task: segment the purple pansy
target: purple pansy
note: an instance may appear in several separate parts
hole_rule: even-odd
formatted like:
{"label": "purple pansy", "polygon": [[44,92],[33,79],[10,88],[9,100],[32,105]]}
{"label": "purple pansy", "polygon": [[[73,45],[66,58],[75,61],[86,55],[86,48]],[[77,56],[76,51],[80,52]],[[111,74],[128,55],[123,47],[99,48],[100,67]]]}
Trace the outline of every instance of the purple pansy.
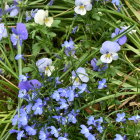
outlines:
{"label": "purple pansy", "polygon": [[19,40],[21,47],[22,45],[22,41],[27,39],[28,38],[28,34],[25,24],[21,23],[17,23],[16,29],[14,28],[12,28],[13,35],[12,33],[11,38],[11,40],[13,44],[13,45],[17,45],[17,44]]}
{"label": "purple pansy", "polygon": [[76,54],[75,53],[75,48],[74,43],[72,39],[68,40],[70,41],[65,41],[63,45],[62,43],[62,47],[65,47],[65,54],[68,56]]}
{"label": "purple pansy", "polygon": [[[126,43],[127,39],[126,35],[125,35],[121,37],[114,41],[116,42],[120,45],[122,45]],[[125,31],[125,29],[122,29],[116,28],[114,33],[112,33],[111,37],[113,38],[118,35]]]}
{"label": "purple pansy", "polygon": [[114,60],[117,60],[118,58],[118,54],[117,53],[120,49],[120,45],[118,43],[110,41],[105,41],[102,45],[101,49],[100,47],[100,52],[102,55],[100,58],[100,60],[104,63],[110,63]]}

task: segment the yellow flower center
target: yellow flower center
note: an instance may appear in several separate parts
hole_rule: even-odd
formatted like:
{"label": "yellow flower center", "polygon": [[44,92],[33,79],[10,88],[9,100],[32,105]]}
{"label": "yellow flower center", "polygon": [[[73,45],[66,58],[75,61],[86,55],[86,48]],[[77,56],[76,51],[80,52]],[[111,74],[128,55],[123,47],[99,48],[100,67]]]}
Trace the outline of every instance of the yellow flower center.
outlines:
{"label": "yellow flower center", "polygon": [[49,70],[49,66],[47,66],[46,69],[47,72]]}
{"label": "yellow flower center", "polygon": [[112,54],[108,53],[106,54],[106,58],[110,58]]}
{"label": "yellow flower center", "polygon": [[83,4],[82,6],[81,4],[80,9],[82,9],[83,11],[84,7]]}
{"label": "yellow flower center", "polygon": [[78,77],[74,80],[77,82],[79,82],[79,78]]}
{"label": "yellow flower center", "polygon": [[48,23],[49,22],[49,18],[45,18],[45,23]]}

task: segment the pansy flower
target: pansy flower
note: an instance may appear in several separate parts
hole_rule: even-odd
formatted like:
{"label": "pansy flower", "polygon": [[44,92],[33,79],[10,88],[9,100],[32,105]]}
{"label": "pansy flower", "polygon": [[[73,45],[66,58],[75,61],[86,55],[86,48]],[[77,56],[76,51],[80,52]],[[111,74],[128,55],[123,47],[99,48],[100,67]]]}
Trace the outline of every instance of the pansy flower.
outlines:
{"label": "pansy flower", "polygon": [[53,22],[53,17],[48,17],[48,10],[44,11],[45,10],[38,10],[34,17],[35,24],[36,23],[41,25],[45,25],[44,24],[49,27],[51,27],[51,26]]}
{"label": "pansy flower", "polygon": [[75,2],[76,8],[75,6],[74,11],[77,13],[75,14],[85,15],[88,10],[89,12],[92,8],[91,0],[75,0]]}
{"label": "pansy flower", "polygon": [[101,49],[100,47],[100,52],[102,55],[100,58],[100,60],[104,63],[110,63],[114,60],[117,60],[118,58],[118,54],[117,53],[120,49],[120,45],[118,43],[110,41],[105,41],[102,45]]}

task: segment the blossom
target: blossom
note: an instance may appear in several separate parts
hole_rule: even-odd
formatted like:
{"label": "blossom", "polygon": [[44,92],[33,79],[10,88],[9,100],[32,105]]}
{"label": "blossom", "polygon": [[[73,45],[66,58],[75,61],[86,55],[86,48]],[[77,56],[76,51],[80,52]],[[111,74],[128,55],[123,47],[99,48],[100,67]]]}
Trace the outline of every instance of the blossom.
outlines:
{"label": "blossom", "polygon": [[27,39],[28,38],[28,34],[25,24],[21,23],[17,23],[16,29],[14,28],[12,28],[13,35],[12,33],[11,38],[11,40],[13,44],[13,45],[17,45],[17,44],[19,40],[21,47],[22,45],[22,41]]}
{"label": "blossom", "polygon": [[123,118],[125,117],[125,113],[124,112],[122,113],[118,113],[117,115],[116,122],[123,122],[127,119]]}
{"label": "blossom", "polygon": [[4,23],[0,23],[0,41],[4,36],[4,38],[8,36],[7,33],[7,31],[4,25]]}
{"label": "blossom", "polygon": [[24,98],[27,94],[26,90],[24,89],[20,90],[19,91],[18,97],[20,98]]}
{"label": "blossom", "polygon": [[37,13],[38,9],[32,9],[31,12],[26,11],[26,22],[27,22],[33,18],[34,18],[36,13]]}
{"label": "blossom", "polygon": [[42,129],[39,133],[39,139],[42,140],[46,140],[47,139],[47,135],[46,134]]}
{"label": "blossom", "polygon": [[27,81],[27,79],[28,77],[24,75],[19,75],[19,80],[21,81],[25,81],[23,82]]}
{"label": "blossom", "polygon": [[[126,43],[127,39],[127,37],[125,35],[121,37],[114,41],[116,42],[120,45],[122,45]],[[124,29],[120,30],[119,28],[116,28],[114,33],[112,33],[111,37],[113,38],[118,35],[125,31]]]}
{"label": "blossom", "polygon": [[102,55],[100,58],[100,60],[104,63],[111,63],[113,59],[114,60],[117,60],[118,58],[118,54],[117,53],[120,49],[120,45],[118,43],[110,41],[105,41],[102,45],[101,49],[100,47],[100,52]]}
{"label": "blossom", "polygon": [[37,68],[38,66],[39,72],[43,73],[42,72],[46,73],[45,74],[45,75],[50,76],[51,76],[51,75],[55,68],[54,67],[53,65],[52,67],[52,60],[47,58],[41,58],[43,59],[39,59],[36,63]]}
{"label": "blossom", "polygon": [[120,0],[112,0],[112,3],[118,6],[120,5]]}
{"label": "blossom", "polygon": [[98,89],[102,89],[108,86],[106,84],[106,79],[102,79],[101,81],[98,81],[99,85],[98,84]]}
{"label": "blossom", "polygon": [[53,22],[53,17],[48,17],[48,10],[44,11],[45,10],[38,10],[34,17],[35,24],[36,23],[41,25],[45,25],[44,24],[49,27],[51,27],[51,26]]}
{"label": "blossom", "polygon": [[91,10],[92,8],[91,0],[75,0],[75,2],[76,8],[75,6],[74,10],[77,14],[84,15],[86,14],[86,12]]}
{"label": "blossom", "polygon": [[58,101],[60,100],[60,95],[58,91],[53,91],[55,92],[51,95],[52,99],[56,99],[54,100]]}
{"label": "blossom", "polygon": [[20,130],[17,134],[17,140],[21,140],[22,137],[26,137],[25,136],[23,129],[21,132]]}
{"label": "blossom", "polygon": [[62,47],[65,47],[65,54],[68,56],[76,54],[75,53],[75,48],[74,43],[72,39],[68,40],[70,41],[65,41],[63,45],[62,43]]}
{"label": "blossom", "polygon": [[15,60],[24,59],[23,55],[19,54],[15,56]]}
{"label": "blossom", "polygon": [[93,58],[91,61],[91,65],[93,69],[93,71],[104,71],[108,68],[108,64],[104,63],[103,63],[99,65],[97,65],[97,61],[98,62],[96,58]]}
{"label": "blossom", "polygon": [[114,135],[117,137],[113,140],[125,140],[126,138],[126,136],[124,136],[124,137],[119,134]]}
{"label": "blossom", "polygon": [[72,77],[73,85],[77,86],[80,85],[81,85],[81,81],[87,83],[89,80],[88,74],[87,74],[85,69],[81,67],[79,67],[76,71],[72,71]]}
{"label": "blossom", "polygon": [[136,123],[138,123],[140,120],[140,115],[135,115],[137,116],[133,116],[130,118],[128,118],[128,120],[132,120]]}
{"label": "blossom", "polygon": [[24,128],[28,134],[29,135],[36,135],[36,129],[33,128],[33,125],[32,127],[30,126],[25,126],[25,128]]}
{"label": "blossom", "polygon": [[57,129],[53,126],[50,127],[51,131],[50,133],[56,137],[56,139],[59,135],[59,133]]}

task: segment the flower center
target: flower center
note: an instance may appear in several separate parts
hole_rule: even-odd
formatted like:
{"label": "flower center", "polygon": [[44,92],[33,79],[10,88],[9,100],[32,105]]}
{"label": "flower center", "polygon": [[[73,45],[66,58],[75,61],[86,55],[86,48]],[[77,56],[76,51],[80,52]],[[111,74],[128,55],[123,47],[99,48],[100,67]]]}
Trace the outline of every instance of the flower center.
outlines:
{"label": "flower center", "polygon": [[81,9],[83,10],[84,9],[84,5],[81,5],[80,8]]}
{"label": "flower center", "polygon": [[107,53],[106,56],[106,58],[109,58],[109,60],[112,55],[111,53]]}
{"label": "flower center", "polygon": [[74,80],[77,82],[79,82],[79,78],[78,77]]}
{"label": "flower center", "polygon": [[49,66],[47,66],[46,69],[47,72],[49,70]]}
{"label": "flower center", "polygon": [[48,23],[49,22],[49,18],[45,18],[45,23]]}

